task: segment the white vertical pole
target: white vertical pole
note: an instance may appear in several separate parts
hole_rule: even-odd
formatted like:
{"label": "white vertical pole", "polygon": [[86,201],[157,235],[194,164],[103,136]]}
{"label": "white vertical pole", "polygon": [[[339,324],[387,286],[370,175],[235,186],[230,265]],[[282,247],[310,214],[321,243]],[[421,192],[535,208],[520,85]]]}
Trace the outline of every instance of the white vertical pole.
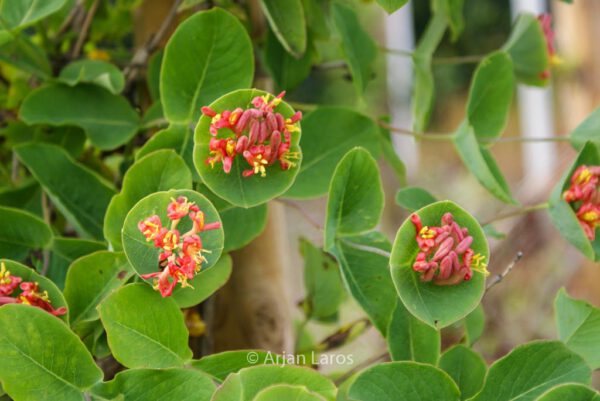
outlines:
{"label": "white vertical pole", "polygon": [[[387,54],[387,79],[388,101],[392,125],[407,128],[412,127],[411,106],[411,98],[413,78],[412,58],[389,54]],[[410,52],[414,50],[414,37],[412,3],[409,3],[385,19],[386,35],[386,47],[393,49],[404,50]],[[419,158],[418,144],[413,137],[396,135],[392,138],[396,152],[407,166],[407,173],[410,178],[418,170]]]}
{"label": "white vertical pole", "polygon": [[[520,118],[521,135],[528,137],[551,137],[555,135],[553,104],[551,87],[541,88],[530,87],[520,84],[518,88],[518,103]],[[556,144],[550,142],[546,143],[523,143],[523,166],[525,171],[522,190],[525,198],[534,197],[547,189],[550,182],[553,178],[553,174],[557,160],[557,151]],[[546,0],[511,0],[512,16],[516,17],[520,12],[530,12],[536,14],[547,12]]]}

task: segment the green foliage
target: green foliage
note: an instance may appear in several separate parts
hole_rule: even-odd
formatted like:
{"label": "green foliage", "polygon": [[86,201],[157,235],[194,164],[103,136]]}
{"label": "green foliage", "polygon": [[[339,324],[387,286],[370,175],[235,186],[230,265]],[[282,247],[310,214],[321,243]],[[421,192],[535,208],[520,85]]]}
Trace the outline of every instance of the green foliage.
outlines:
{"label": "green foliage", "polygon": [[271,28],[273,32],[285,50],[291,54],[296,58],[301,58],[306,51],[307,43],[307,31],[303,5],[301,0],[289,0],[284,3],[277,0],[260,0],[260,3]]}
{"label": "green foliage", "polygon": [[24,28],[58,11],[66,2],[66,0],[46,0],[42,2],[34,0],[5,0],[0,3],[0,19],[2,22],[2,28],[12,30],[19,28]]}
{"label": "green foliage", "polygon": [[[187,344],[188,335],[182,314],[174,300],[163,297],[145,284],[139,283],[126,286],[113,293],[100,304],[99,309],[100,316],[107,333],[109,346],[115,359],[128,368],[159,368],[180,367],[192,357],[192,353]],[[127,308],[122,307],[127,304]]]}
{"label": "green foliage", "polygon": [[82,392],[101,380],[102,372],[96,365],[81,341],[68,328],[63,322],[40,309],[24,305],[13,304],[2,306],[0,310],[0,352],[3,356],[0,360],[0,380],[8,394],[17,401],[54,401],[58,398],[65,401],[84,401]]}
{"label": "green foliage", "polygon": [[269,31],[265,44],[264,55],[264,60],[278,88],[282,90],[293,90],[303,82],[310,75],[313,60],[316,58],[314,47],[309,43],[303,55],[298,59],[286,51],[272,31]]}
{"label": "green foliage", "polygon": [[563,385],[557,386],[551,389],[536,400],[537,401],[560,401],[564,400],[575,401],[600,401],[600,394],[594,390],[586,386],[579,384],[565,384]]}
{"label": "green foliage", "polygon": [[486,364],[483,358],[477,353],[470,348],[463,345],[457,345],[445,351],[442,355],[439,362],[439,367],[447,373],[452,378],[459,388],[461,393],[461,399],[465,400],[478,393],[481,388],[482,388],[487,370]]}
{"label": "green foliage", "polygon": [[4,257],[19,260],[23,260],[31,250],[48,247],[52,238],[52,232],[46,223],[38,217],[28,212],[16,208],[0,207],[0,220],[3,222],[0,226],[0,254]]}
{"label": "green foliage", "polygon": [[80,83],[92,83],[105,88],[114,94],[118,94],[124,89],[125,79],[123,74],[115,65],[99,60],[80,60],[72,63],[67,66],[60,72],[59,79],[66,84],[70,86],[74,86]]}
{"label": "green foliage", "polygon": [[422,188],[416,187],[407,187],[399,190],[396,194],[395,200],[398,205],[406,209],[410,212],[413,212],[426,206],[437,201],[436,197],[426,190]]}
{"label": "green foliage", "polygon": [[[455,285],[445,286],[437,285],[431,282],[422,282],[419,277],[419,273],[414,271],[412,267],[419,250],[416,239],[415,227],[410,220],[406,220],[398,231],[393,247],[390,261],[392,276],[401,300],[409,311],[418,318],[429,325],[436,328],[443,328],[463,318],[475,309],[483,296],[485,285],[485,276],[483,272],[474,269],[472,279]],[[441,219],[444,214],[450,212],[459,226],[467,228],[473,238],[472,249],[485,257],[486,264],[489,259],[489,250],[486,238],[478,222],[467,212],[449,200],[431,204],[416,212],[425,226],[440,226]]]}
{"label": "green foliage", "polygon": [[597,132],[600,132],[600,108],[597,108],[582,122],[570,133],[571,143],[575,149],[580,150],[584,147],[587,141],[593,142],[597,147],[600,146],[600,137]]}
{"label": "green foliage", "polygon": [[378,3],[390,14],[391,14],[404,6],[408,1],[409,0],[377,0]]}
{"label": "green foliage", "polygon": [[485,313],[483,308],[480,303],[480,305],[468,315],[465,318],[463,322],[464,328],[464,333],[465,341],[467,345],[472,346],[482,335],[484,331],[485,327]]}
{"label": "green foliage", "polygon": [[242,369],[258,365],[271,364],[278,362],[282,363],[285,362],[282,358],[275,354],[266,351],[258,350],[240,350],[238,351],[228,351],[206,356],[199,360],[195,360],[191,362],[192,367],[200,370],[208,374],[219,381],[224,381],[231,373],[236,373]]}

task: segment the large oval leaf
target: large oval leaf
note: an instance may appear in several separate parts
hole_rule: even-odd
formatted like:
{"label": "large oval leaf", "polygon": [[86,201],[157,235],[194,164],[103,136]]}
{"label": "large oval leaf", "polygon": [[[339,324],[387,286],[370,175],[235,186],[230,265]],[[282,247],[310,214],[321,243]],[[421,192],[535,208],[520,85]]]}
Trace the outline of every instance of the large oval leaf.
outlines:
{"label": "large oval leaf", "polygon": [[123,73],[114,64],[99,60],[79,60],[71,63],[60,71],[59,80],[71,86],[74,86],[79,83],[92,83],[105,88],[114,94],[118,94],[123,90],[125,83],[125,79]]}
{"label": "large oval leaf", "polygon": [[473,401],[532,401],[549,389],[557,385],[570,382],[586,384],[590,382],[591,371],[582,358],[572,352],[563,344],[557,341],[537,341],[517,347],[506,356],[495,362],[491,367],[487,375],[482,391],[472,398]]}
{"label": "large oval leaf", "polygon": [[227,351],[202,357],[200,360],[194,360],[191,364],[193,368],[198,369],[210,375],[220,381],[225,380],[230,374],[235,373],[244,368],[260,365],[268,364],[285,363],[286,361],[278,355],[271,352],[259,350],[238,350],[236,351]]}
{"label": "large oval leaf", "polygon": [[284,2],[277,0],[260,0],[260,4],[275,35],[281,44],[286,50],[297,58],[299,58],[305,53],[307,45],[307,31],[303,5],[301,0],[288,0]]}
{"label": "large oval leaf", "polygon": [[328,251],[332,248],[336,237],[359,234],[366,232],[376,227],[383,211],[384,197],[381,180],[377,163],[369,153],[363,148],[355,148],[346,154],[337,165],[330,183],[325,226],[324,248]]}
{"label": "large oval leaf", "polygon": [[558,330],[558,337],[572,350],[578,353],[583,357],[591,368],[595,370],[600,368],[600,343],[598,340],[600,337],[600,309],[594,307],[588,303],[569,297],[563,287],[558,293],[554,303],[556,316],[556,323]]}
{"label": "large oval leaf", "polygon": [[450,348],[444,352],[439,361],[439,367],[450,375],[461,391],[461,400],[465,400],[479,392],[483,385],[487,369],[486,363],[481,355],[469,348],[463,345],[457,345]]}
{"label": "large oval leaf", "polygon": [[171,299],[162,297],[145,284],[139,283],[125,286],[108,297],[99,307],[100,316],[107,333],[109,345],[115,359],[128,368],[164,368],[181,366],[192,357],[192,353],[188,346],[188,331],[185,325],[182,313],[176,303]]}
{"label": "large oval leaf", "polygon": [[349,398],[358,401],[412,401],[431,400],[460,401],[459,389],[449,376],[444,372],[432,366],[413,362],[392,362],[374,366],[360,373],[349,389]]}
{"label": "large oval leaf", "polygon": [[115,191],[111,184],[94,172],[73,160],[64,150],[57,146],[47,144],[33,143],[16,147],[15,152],[46,191],[54,204],[80,232],[98,238],[102,238],[103,220],[106,209]]}
{"label": "large oval leaf", "polygon": [[[392,269],[392,277],[399,295],[406,308],[414,315],[426,323],[434,327],[443,328],[463,318],[476,308],[482,298],[485,287],[485,273],[473,269],[473,276],[470,281],[465,281],[455,285],[440,286],[430,282],[422,282],[419,273],[414,271],[412,267],[419,250],[416,240],[416,231],[413,223],[408,218],[399,229],[394,243],[390,262]],[[415,212],[421,219],[424,226],[440,226],[443,214],[450,212],[459,226],[467,228],[473,239],[471,247],[475,253],[481,254],[487,263],[489,256],[489,250],[487,241],[482,229],[477,221],[467,212],[451,201],[441,201],[425,207]]]}
{"label": "large oval leaf", "polygon": [[139,117],[125,98],[111,93],[105,89],[96,85],[88,84],[82,84],[72,87],[67,85],[55,83],[40,87],[27,96],[22,105],[19,114],[21,119],[28,124],[46,124],[59,126],[68,125],[78,126],[84,130],[92,143],[103,150],[110,150],[118,147],[128,142],[136,133],[139,127]]}
{"label": "large oval leaf", "polygon": [[107,210],[104,221],[104,236],[115,249],[121,249],[122,245],[121,238],[121,232],[125,218],[130,209],[142,198],[155,192],[176,189],[188,189],[192,187],[192,176],[183,159],[171,150],[158,150],[136,161],[124,175],[121,193],[112,198]]}
{"label": "large oval leaf", "polygon": [[[69,315],[70,309],[67,304],[65,298],[61,292],[53,282],[47,278],[39,274],[33,269],[19,263],[5,259],[0,259],[0,263],[3,263],[8,271],[10,271],[12,275],[20,277],[23,282],[33,282],[38,283],[40,292],[47,291],[49,300],[53,308],[57,309],[63,307],[67,308],[67,313],[60,316],[61,320],[68,321],[69,319]],[[19,291],[18,288],[13,295],[12,293],[13,298]]]}
{"label": "large oval leaf", "polygon": [[600,394],[591,388],[580,384],[564,384],[553,388],[535,400],[538,401],[600,401]]}
{"label": "large oval leaf", "polygon": [[51,251],[51,257],[47,275],[62,291],[64,287],[68,268],[74,260],[94,252],[106,249],[106,244],[102,242],[77,238],[67,237],[55,237],[52,242]]}
{"label": "large oval leaf", "polygon": [[96,320],[100,317],[96,308],[110,293],[126,283],[133,273],[132,269],[123,253],[117,253],[106,251],[99,251],[77,259],[68,269],[64,293],[70,307],[70,325],[75,328],[80,323]]}
{"label": "large oval leaf", "polygon": [[270,29],[266,39],[264,51],[264,61],[275,83],[278,90],[293,90],[303,82],[310,74],[313,61],[317,58],[315,47],[311,44],[309,44],[303,56],[299,60],[287,52],[281,45]]}
{"label": "large oval leaf", "polygon": [[47,224],[40,218],[30,213],[20,209],[5,207],[0,207],[0,239],[0,255],[7,258],[21,260],[25,258],[30,250],[44,248],[48,246],[52,238],[52,232]]}
{"label": "large oval leaf", "polygon": [[219,8],[213,8],[212,10],[198,13],[189,18],[180,25],[170,39],[165,49],[160,78],[160,94],[165,116],[170,122],[185,123],[196,121],[200,114],[201,106],[208,105],[219,97],[231,91],[250,86],[254,73],[254,61],[252,45],[244,27],[234,16]]}
{"label": "large oval leaf", "polygon": [[285,193],[285,197],[300,198],[309,198],[324,195],[327,191],[332,176],[336,166],[345,154],[356,146],[364,146],[376,159],[380,152],[378,128],[372,119],[351,109],[338,107],[320,107],[306,116],[302,121],[303,134],[300,143],[303,154],[303,161],[298,175],[292,187]]}
{"label": "large oval leaf", "polygon": [[237,373],[229,375],[222,385],[213,396],[212,401],[251,401],[264,389],[271,386],[280,384],[302,386],[311,392],[317,393],[326,400],[331,401],[335,400],[336,389],[332,382],[315,371],[310,369],[293,366],[262,365],[254,367],[243,369]]}
{"label": "large oval leaf", "polygon": [[58,11],[66,2],[66,0],[46,0],[42,1],[32,0],[6,0],[0,3],[0,19],[2,22],[2,28],[14,29],[17,28],[23,28],[36,22]]}
{"label": "large oval leaf", "polygon": [[129,401],[159,401],[166,400],[189,401],[209,401],[216,387],[209,377],[200,372],[187,369],[166,369],[162,370],[142,369],[132,369],[118,373],[113,380],[95,386],[92,390],[93,394],[104,399],[123,399]]}
{"label": "large oval leaf", "polygon": [[0,379],[6,392],[15,400],[22,401],[84,401],[82,392],[102,379],[102,371],[97,366],[81,341],[68,328],[63,322],[43,310],[24,305],[12,304],[0,307]]}
{"label": "large oval leaf", "polygon": [[[248,177],[242,177],[243,171],[248,169],[249,165],[241,155],[237,155],[233,162],[230,173],[226,174],[218,164],[213,168],[206,163],[210,153],[209,148],[209,143],[212,136],[209,131],[211,120],[209,116],[203,115],[200,119],[194,135],[194,163],[204,184],[214,193],[234,205],[247,208],[264,203],[284,193],[292,184],[301,167],[302,158],[299,145],[301,133],[296,131],[292,135],[290,152],[298,152],[299,157],[294,166],[287,170],[283,170],[276,164],[269,167],[265,178],[257,174]],[[238,107],[247,108],[254,97],[267,95],[268,93],[255,89],[232,92],[220,98],[209,106],[218,113],[224,110],[233,110]],[[295,111],[285,102],[281,102],[274,110],[289,119]]]}

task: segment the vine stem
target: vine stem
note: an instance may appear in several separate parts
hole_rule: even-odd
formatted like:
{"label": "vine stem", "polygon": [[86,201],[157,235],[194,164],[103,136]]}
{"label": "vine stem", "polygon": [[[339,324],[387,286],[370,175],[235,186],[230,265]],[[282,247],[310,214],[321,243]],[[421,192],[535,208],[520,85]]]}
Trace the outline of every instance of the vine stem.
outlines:
{"label": "vine stem", "polygon": [[372,357],[358,364],[343,374],[334,381],[335,384],[339,386],[346,380],[352,376],[356,373],[373,364],[383,359],[389,359],[389,354],[386,350],[386,352]]}
{"label": "vine stem", "polygon": [[488,220],[481,222],[482,226],[483,226],[499,221],[519,216],[540,210],[547,209],[550,205],[546,202],[538,204],[529,206],[521,208],[520,209],[503,214],[501,214]]}
{"label": "vine stem", "polygon": [[513,269],[516,265],[523,257],[523,254],[520,250],[515,257],[503,272],[494,276],[489,282],[486,286],[485,292],[489,291],[493,287],[501,282]]}
{"label": "vine stem", "polygon": [[80,32],[79,32],[77,41],[75,45],[71,54],[71,59],[76,59],[79,55],[86,39],[94,16],[96,12],[99,5],[99,0],[94,0],[86,16],[84,21]]}
{"label": "vine stem", "polygon": [[320,231],[323,231],[323,227],[315,220],[299,205],[294,202],[284,199],[276,199],[276,201],[281,203],[296,210],[297,211],[304,217],[307,222],[311,224],[314,228]]}
{"label": "vine stem", "polygon": [[[483,55],[469,55],[467,56],[438,57],[431,58],[434,64],[459,64],[478,63],[486,57]],[[391,55],[402,57],[412,58],[414,56],[414,52],[405,50],[387,48],[385,47],[380,47],[380,50],[387,53]]]}

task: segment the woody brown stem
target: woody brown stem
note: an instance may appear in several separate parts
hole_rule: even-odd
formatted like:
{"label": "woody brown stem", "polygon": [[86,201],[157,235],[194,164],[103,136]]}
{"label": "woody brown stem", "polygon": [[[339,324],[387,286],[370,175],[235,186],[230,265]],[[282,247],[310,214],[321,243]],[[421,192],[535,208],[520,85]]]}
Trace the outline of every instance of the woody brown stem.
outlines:
{"label": "woody brown stem", "polygon": [[499,215],[487,220],[482,222],[481,225],[484,226],[499,221],[507,219],[524,215],[530,213],[548,208],[549,204],[546,202],[530,206],[524,207],[520,209],[507,213]]}
{"label": "woody brown stem", "polygon": [[79,33],[77,41],[72,51],[71,55],[71,59],[75,59],[79,56],[84,43],[87,37],[94,16],[96,12],[99,5],[99,0],[95,0],[92,4],[86,16],[81,29]]}
{"label": "woody brown stem", "polygon": [[485,290],[486,293],[493,287],[501,282],[513,269],[516,265],[523,257],[523,254],[520,250],[515,257],[507,267],[502,273],[494,276],[488,283]]}

